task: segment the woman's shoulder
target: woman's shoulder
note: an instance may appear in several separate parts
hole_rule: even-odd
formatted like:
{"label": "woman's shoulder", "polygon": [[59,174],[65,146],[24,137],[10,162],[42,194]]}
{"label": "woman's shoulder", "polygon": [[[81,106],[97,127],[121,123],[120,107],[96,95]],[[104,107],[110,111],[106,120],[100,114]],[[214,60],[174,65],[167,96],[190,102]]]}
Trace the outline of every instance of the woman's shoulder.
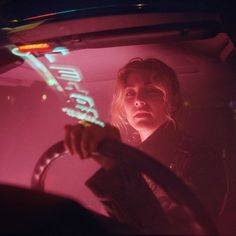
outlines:
{"label": "woman's shoulder", "polygon": [[189,156],[191,157],[198,156],[198,155],[202,156],[199,154],[206,154],[210,157],[213,155],[219,155],[220,150],[218,150],[218,148],[213,146],[213,145],[204,141],[199,138],[195,137],[192,135],[184,131],[178,129],[177,132],[177,144],[176,146],[178,150],[186,152],[192,155]]}
{"label": "woman's shoulder", "polygon": [[184,175],[186,171],[205,170],[206,171],[210,169],[212,170],[216,167],[218,168],[222,168],[222,162],[221,153],[218,149],[207,143],[202,141],[187,133],[179,130],[177,132],[177,136],[175,148],[173,161],[171,165],[172,169],[176,172],[177,170],[179,176]]}

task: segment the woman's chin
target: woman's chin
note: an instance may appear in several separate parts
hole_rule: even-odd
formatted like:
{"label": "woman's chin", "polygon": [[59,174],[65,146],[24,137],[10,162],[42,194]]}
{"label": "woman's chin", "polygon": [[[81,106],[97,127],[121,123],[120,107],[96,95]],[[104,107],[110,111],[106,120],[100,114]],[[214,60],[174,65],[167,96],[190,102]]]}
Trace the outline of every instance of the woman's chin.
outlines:
{"label": "woman's chin", "polygon": [[153,129],[158,126],[157,125],[157,124],[153,122],[149,119],[146,119],[142,118],[144,119],[139,119],[135,121],[135,123],[134,127],[136,130],[145,129]]}
{"label": "woman's chin", "polygon": [[145,130],[149,132],[149,131],[153,131],[155,130],[162,125],[165,121],[166,120],[159,120],[153,119],[150,117],[140,117],[135,119],[134,119],[132,123],[131,126],[138,131],[145,131]]}

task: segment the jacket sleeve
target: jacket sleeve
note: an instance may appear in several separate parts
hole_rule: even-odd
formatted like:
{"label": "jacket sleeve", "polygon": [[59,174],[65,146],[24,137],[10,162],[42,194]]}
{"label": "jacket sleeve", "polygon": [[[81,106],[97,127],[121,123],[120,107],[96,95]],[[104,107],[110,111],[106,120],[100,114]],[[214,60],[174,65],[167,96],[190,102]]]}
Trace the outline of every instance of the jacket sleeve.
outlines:
{"label": "jacket sleeve", "polygon": [[122,164],[108,171],[101,169],[85,183],[99,199],[105,207],[109,215],[121,222],[131,225],[143,233],[148,234],[160,234],[166,231],[167,221],[160,205],[153,193],[151,191],[142,177],[138,172],[128,169]]}

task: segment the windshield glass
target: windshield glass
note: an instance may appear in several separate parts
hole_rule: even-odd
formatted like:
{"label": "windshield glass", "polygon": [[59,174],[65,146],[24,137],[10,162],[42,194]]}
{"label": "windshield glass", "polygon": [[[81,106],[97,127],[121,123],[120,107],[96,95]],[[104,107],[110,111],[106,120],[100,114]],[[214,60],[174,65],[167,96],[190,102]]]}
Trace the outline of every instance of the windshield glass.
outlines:
{"label": "windshield glass", "polygon": [[[102,126],[106,122],[110,122],[110,106],[115,83],[119,69],[135,57],[148,58],[157,58],[163,61],[174,69],[179,79],[183,100],[184,107],[178,115],[179,122],[182,128],[195,137],[220,148],[232,142],[234,131],[235,90],[232,82],[235,77],[233,70],[226,62],[228,53],[225,45],[232,45],[227,35],[222,33],[210,39],[196,40],[181,42],[167,42],[147,44],[93,48],[74,50],[58,46],[43,53],[30,53],[10,45],[9,49],[14,54],[24,59],[24,63],[20,66],[1,74],[0,78],[1,114],[0,130],[1,138],[0,181],[4,183],[29,187],[34,167],[42,153],[56,142],[63,139],[65,124],[74,124],[80,119],[84,119]],[[69,157],[60,159],[51,167],[45,182],[45,191],[51,192],[70,197],[99,212],[101,208],[100,204],[90,191],[84,186],[84,182],[99,168],[98,164],[92,160],[81,161],[79,158]]]}

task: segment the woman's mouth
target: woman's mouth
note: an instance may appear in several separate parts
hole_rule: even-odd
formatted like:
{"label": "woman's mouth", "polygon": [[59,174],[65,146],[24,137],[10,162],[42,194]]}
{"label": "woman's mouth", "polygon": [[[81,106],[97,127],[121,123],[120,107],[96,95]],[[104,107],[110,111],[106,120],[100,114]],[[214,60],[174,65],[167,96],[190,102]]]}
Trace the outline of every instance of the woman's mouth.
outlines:
{"label": "woman's mouth", "polygon": [[151,115],[149,112],[136,112],[133,117],[136,118],[144,118]]}

